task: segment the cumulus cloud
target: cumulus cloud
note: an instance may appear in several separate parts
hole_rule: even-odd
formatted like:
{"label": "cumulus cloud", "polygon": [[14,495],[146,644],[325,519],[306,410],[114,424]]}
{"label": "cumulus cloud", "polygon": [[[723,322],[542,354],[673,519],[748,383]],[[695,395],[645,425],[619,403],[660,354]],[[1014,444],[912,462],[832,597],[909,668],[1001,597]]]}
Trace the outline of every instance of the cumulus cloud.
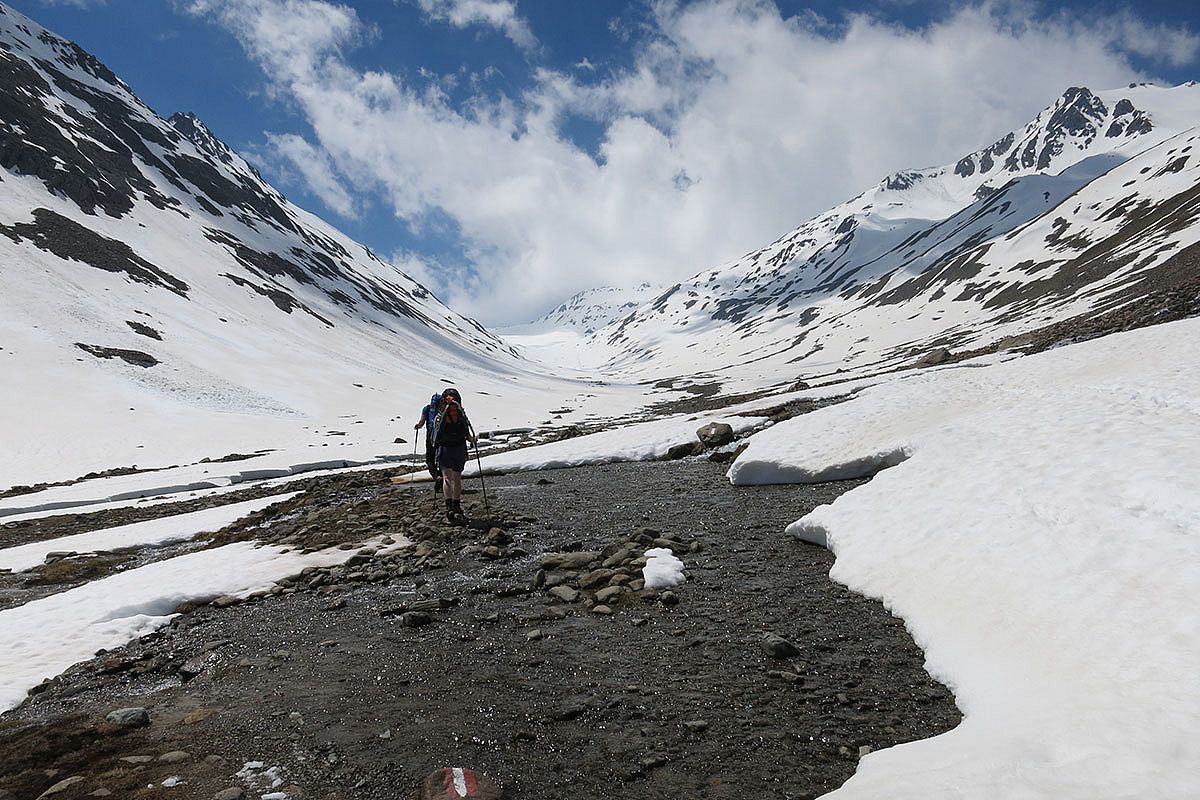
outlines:
{"label": "cumulus cloud", "polygon": [[[1104,89],[1147,78],[1129,64],[1127,54],[1145,49],[1136,20],[1127,15],[1076,20],[1060,15],[1037,17],[1024,7],[1003,4],[961,7],[918,29],[889,24],[864,13],[833,22],[808,13],[788,18],[769,0],[701,0],[691,3],[661,2],[653,6],[648,35],[636,40],[633,65],[616,72],[535,70],[533,88],[520,96],[452,103],[438,87],[409,85],[400,75],[355,67],[345,50],[374,33],[348,7],[315,0],[195,0],[193,9],[227,25],[263,67],[272,86],[302,111],[329,163],[349,184],[390,204],[399,219],[417,228],[433,217],[451,219],[467,263],[439,266],[439,275],[456,268],[462,274],[446,284],[454,306],[489,323],[525,321],[584,287],[678,280],[763,245],[813,215],[851,197],[897,169],[951,162],[1023,124],[1071,84]],[[591,152],[570,141],[563,130],[580,116],[599,124],[604,134]],[[1160,57],[1170,60],[1195,58],[1196,37],[1179,32]]]}
{"label": "cumulus cloud", "polygon": [[426,15],[435,20],[448,23],[455,27],[464,28],[475,24],[493,28],[501,32],[520,48],[531,49],[538,44],[526,21],[518,15],[515,2],[511,0],[417,0],[418,5]]}

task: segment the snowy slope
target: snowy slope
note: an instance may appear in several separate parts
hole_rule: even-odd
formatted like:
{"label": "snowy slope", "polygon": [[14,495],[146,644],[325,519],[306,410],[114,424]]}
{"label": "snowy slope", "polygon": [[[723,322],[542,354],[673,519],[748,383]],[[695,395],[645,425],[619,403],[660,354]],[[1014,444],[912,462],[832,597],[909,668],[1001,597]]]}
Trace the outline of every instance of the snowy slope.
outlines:
{"label": "snowy slope", "polygon": [[1198,161],[1193,149],[1200,124],[1200,86],[1189,84],[1169,89],[1146,85],[1096,93],[1074,87],[1025,127],[949,166],[899,172],[851,201],[818,216],[761,250],[684,282],[594,335],[594,341],[621,352],[611,364],[630,377],[708,371],[752,385],[818,378],[837,372],[901,366],[935,346],[973,349],[1077,315],[1100,313],[1195,276],[1195,271],[1170,260],[1200,239],[1196,193]]}
{"label": "snowy slope", "polygon": [[1200,796],[1200,750],[1193,734],[1200,722],[1200,623],[1194,601],[1200,590],[1200,469],[1194,456],[1200,437],[1200,378],[1191,366],[1200,355],[1200,321],[1192,319],[1111,336],[983,368],[950,367],[891,378],[848,402],[795,418],[756,435],[729,471],[735,484],[806,482],[876,474],[871,481],[794,523],[788,531],[837,553],[831,577],[881,601],[904,621],[927,654],[929,671],[952,688],[965,720],[948,734],[867,755],[853,778],[830,798],[1192,798]]}
{"label": "snowy slope", "polygon": [[164,121],[94,57],[0,4],[0,339],[0,375],[5,397],[0,416],[9,455],[0,471],[0,486],[72,478],[93,470],[130,465],[159,466],[264,449],[321,450],[287,457],[293,463],[358,454],[387,454],[395,437],[412,435],[390,418],[414,419],[431,392],[450,383],[462,384],[478,427],[528,425],[575,398],[581,389],[534,368],[509,345],[443,305],[419,284],[316,217],[293,205],[192,115],[178,114]]}

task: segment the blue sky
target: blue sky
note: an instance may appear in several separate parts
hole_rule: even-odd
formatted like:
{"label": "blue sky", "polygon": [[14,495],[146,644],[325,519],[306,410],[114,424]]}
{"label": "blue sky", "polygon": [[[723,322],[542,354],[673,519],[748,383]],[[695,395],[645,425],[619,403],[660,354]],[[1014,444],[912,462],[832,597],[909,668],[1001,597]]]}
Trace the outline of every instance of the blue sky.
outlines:
{"label": "blue sky", "polygon": [[1071,84],[1110,88],[1146,78],[1177,84],[1200,77],[1200,3],[936,3],[881,0],[856,4],[754,0],[667,2],[600,0],[375,0],[348,4],[315,0],[9,0],[11,5],[100,57],[162,115],[191,110],[289,195],[425,282],[451,304],[490,323],[523,322],[589,285],[676,281],[757,247],[898,169],[952,161],[1027,121]]}

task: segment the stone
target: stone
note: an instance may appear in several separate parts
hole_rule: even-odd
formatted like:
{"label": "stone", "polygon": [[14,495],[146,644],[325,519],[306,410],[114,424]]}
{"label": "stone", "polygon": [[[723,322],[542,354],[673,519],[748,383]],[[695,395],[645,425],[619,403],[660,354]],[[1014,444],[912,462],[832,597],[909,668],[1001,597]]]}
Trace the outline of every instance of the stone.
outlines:
{"label": "stone", "polygon": [[605,616],[610,615],[614,612],[610,606],[602,604],[594,605],[590,610],[593,613]]}
{"label": "stone", "polygon": [[497,784],[486,776],[464,767],[446,767],[432,772],[424,779],[415,796],[416,800],[460,800],[465,797],[474,798],[478,800],[501,800],[502,794]]}
{"label": "stone", "polygon": [[56,783],[48,788],[38,796],[38,800],[42,798],[51,797],[66,791],[72,786],[85,780],[85,776],[72,776]]}
{"label": "stone", "polygon": [[609,605],[616,601],[625,591],[621,586],[610,586],[600,590],[595,593],[595,598],[598,603]]}
{"label": "stone", "polygon": [[859,758],[861,758],[873,751],[872,745],[863,745],[859,747],[858,752]]}
{"label": "stone", "polygon": [[939,347],[930,351],[918,359],[913,364],[913,368],[922,368],[940,365],[946,363],[953,357],[953,353],[946,347]]}
{"label": "stone", "polygon": [[600,553],[592,551],[576,551],[572,552],[557,552],[543,554],[540,567],[547,570],[565,569],[570,570],[577,570],[592,563],[600,558]]}
{"label": "stone", "polygon": [[676,460],[692,456],[698,455],[704,451],[704,446],[702,442],[697,441],[674,445],[668,449],[666,456],[666,460]]}
{"label": "stone", "polygon": [[218,608],[226,608],[241,603],[242,599],[232,595],[223,595],[212,600],[211,605],[212,605]]}
{"label": "stone", "polygon": [[206,662],[205,657],[197,657],[188,660],[177,669],[184,681],[190,680],[201,674],[204,670]]}
{"label": "stone", "polygon": [[700,428],[695,432],[698,438],[706,448],[717,448],[732,442],[734,438],[734,432],[731,426],[725,423],[712,422]]}
{"label": "stone", "polygon": [[399,620],[400,624],[405,627],[418,627],[430,624],[433,620],[430,614],[420,611],[409,611],[400,615]]}
{"label": "stone", "polygon": [[149,755],[133,755],[120,758],[121,762],[137,765],[153,762],[154,757]]}
{"label": "stone", "polygon": [[579,597],[580,593],[573,588],[565,585],[558,585],[549,590],[549,594],[562,602],[571,603],[575,602]]}
{"label": "stone", "polygon": [[684,723],[685,727],[692,731],[701,732],[707,730],[709,727],[709,722],[705,720],[691,720]]}
{"label": "stone", "polygon": [[164,753],[158,757],[158,761],[169,764],[181,763],[191,758],[191,755],[185,751],[178,750]]}
{"label": "stone", "polygon": [[763,649],[770,657],[778,659],[789,658],[800,654],[800,650],[795,644],[776,634],[767,634],[764,638],[762,644]]}
{"label": "stone", "polygon": [[90,793],[89,796],[94,797],[107,797],[112,795],[112,792],[106,788],[102,787]]}
{"label": "stone", "polygon": [[614,570],[602,568],[590,572],[584,575],[579,579],[578,584],[581,589],[590,590],[605,586],[614,574]]}
{"label": "stone", "polygon": [[543,632],[539,629],[535,629],[530,631],[526,633],[526,641],[535,641],[539,640],[543,638]]}
{"label": "stone", "polygon": [[679,596],[670,590],[667,590],[660,593],[658,598],[660,603],[665,606],[674,606],[679,604]]}
{"label": "stone", "polygon": [[345,608],[347,604],[346,600],[342,597],[322,606],[321,611],[330,611],[339,610]]}
{"label": "stone", "polygon": [[131,707],[119,709],[109,713],[106,717],[107,722],[122,728],[131,728],[144,727],[150,725],[150,718],[147,710],[142,707]]}
{"label": "stone", "polygon": [[245,796],[245,791],[239,787],[231,787],[217,793],[213,796],[213,800],[242,800]]}

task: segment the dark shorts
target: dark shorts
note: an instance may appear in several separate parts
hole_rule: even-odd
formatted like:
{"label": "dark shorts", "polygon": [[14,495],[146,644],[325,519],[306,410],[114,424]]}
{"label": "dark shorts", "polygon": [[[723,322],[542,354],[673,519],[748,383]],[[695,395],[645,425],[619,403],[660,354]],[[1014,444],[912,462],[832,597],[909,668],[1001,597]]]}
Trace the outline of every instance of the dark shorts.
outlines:
{"label": "dark shorts", "polygon": [[468,455],[466,444],[460,445],[451,445],[439,447],[437,455],[437,462],[442,470],[448,470],[461,473],[464,470]]}

